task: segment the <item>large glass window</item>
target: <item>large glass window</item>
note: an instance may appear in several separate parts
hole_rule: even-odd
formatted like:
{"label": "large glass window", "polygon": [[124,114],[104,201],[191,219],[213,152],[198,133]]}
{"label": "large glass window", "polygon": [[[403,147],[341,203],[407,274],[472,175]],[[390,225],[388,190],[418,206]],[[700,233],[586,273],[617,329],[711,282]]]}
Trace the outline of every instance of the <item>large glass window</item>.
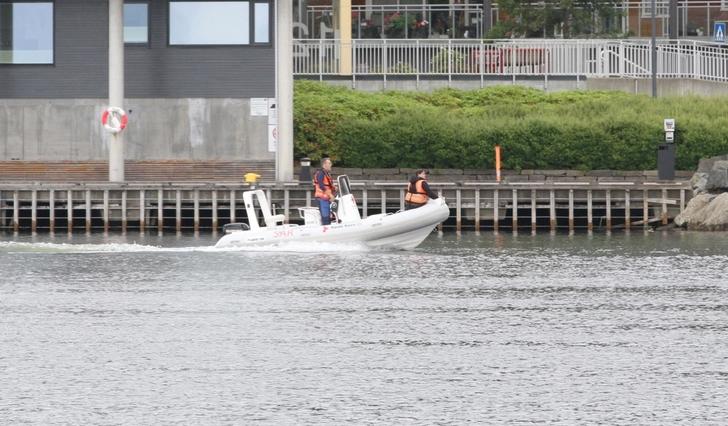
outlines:
{"label": "large glass window", "polygon": [[235,1],[177,1],[169,2],[169,45],[246,45],[251,43],[270,43],[271,37],[270,31],[271,3],[267,0]]}
{"label": "large glass window", "polygon": [[53,64],[53,2],[0,2],[0,64]]}
{"label": "large glass window", "polygon": [[255,32],[254,39],[255,43],[270,43],[270,22],[269,3],[255,3],[254,10],[254,15],[255,21],[254,28]]}
{"label": "large glass window", "polygon": [[208,2],[196,1],[170,1],[170,23],[169,44],[174,45],[242,45],[249,44],[250,36],[250,18],[249,1],[212,1]]}
{"label": "large glass window", "polygon": [[148,39],[149,29],[148,24],[149,20],[148,15],[148,3],[134,3],[130,2],[124,4],[123,17],[124,15],[124,26],[123,30],[125,43],[148,43]]}

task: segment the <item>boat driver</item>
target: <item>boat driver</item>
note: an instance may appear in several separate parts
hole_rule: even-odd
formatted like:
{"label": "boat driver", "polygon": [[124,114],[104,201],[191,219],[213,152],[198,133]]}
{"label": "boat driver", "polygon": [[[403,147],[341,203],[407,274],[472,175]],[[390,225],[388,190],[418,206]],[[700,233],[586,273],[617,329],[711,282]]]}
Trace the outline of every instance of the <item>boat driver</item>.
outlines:
{"label": "boat driver", "polygon": [[322,225],[329,225],[331,222],[331,202],[333,201],[336,190],[330,173],[332,165],[330,158],[326,157],[322,159],[321,166],[323,167],[315,172],[314,179],[315,197],[318,201],[321,215]]}
{"label": "boat driver", "polygon": [[438,195],[432,191],[427,181],[429,173],[430,173],[428,169],[418,169],[415,176],[410,179],[405,197],[405,210],[408,210],[420,207],[426,204],[429,199],[437,199]]}

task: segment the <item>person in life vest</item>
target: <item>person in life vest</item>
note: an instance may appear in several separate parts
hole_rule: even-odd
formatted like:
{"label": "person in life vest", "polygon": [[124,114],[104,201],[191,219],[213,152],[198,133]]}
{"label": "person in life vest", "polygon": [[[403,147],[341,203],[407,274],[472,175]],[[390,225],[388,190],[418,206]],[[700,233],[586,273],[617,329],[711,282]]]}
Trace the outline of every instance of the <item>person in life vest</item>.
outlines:
{"label": "person in life vest", "polygon": [[322,168],[316,171],[313,182],[315,191],[315,197],[318,201],[323,225],[329,225],[331,222],[331,203],[334,199],[336,190],[330,173],[331,171],[332,163],[329,158],[323,158],[321,164]]}
{"label": "person in life vest", "polygon": [[408,210],[420,207],[426,204],[429,199],[437,199],[438,195],[431,190],[427,180],[430,171],[426,169],[418,169],[415,176],[410,179],[405,197],[405,210]]}

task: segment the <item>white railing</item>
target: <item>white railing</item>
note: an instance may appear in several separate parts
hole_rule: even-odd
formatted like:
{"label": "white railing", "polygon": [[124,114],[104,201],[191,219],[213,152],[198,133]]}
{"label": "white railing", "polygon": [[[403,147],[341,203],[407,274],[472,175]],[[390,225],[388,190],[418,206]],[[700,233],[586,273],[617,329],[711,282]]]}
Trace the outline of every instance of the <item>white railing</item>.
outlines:
{"label": "white railing", "polygon": [[[568,40],[520,39],[485,41],[451,40],[375,40],[353,40],[351,44],[352,56],[351,70],[354,76],[452,76],[596,76],[648,78],[652,72],[650,40]],[[686,78],[719,81],[728,81],[728,50],[714,44],[690,40],[661,40],[657,44],[657,73],[659,78]],[[327,76],[340,75],[340,43],[336,40],[294,40],[294,74]]]}

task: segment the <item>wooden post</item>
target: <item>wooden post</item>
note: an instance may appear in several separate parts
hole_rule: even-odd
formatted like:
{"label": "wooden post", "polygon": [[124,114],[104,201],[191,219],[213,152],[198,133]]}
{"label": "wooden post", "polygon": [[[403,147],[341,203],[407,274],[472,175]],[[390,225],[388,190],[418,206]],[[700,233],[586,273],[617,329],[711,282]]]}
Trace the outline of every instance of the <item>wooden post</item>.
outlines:
{"label": "wooden post", "polygon": [[127,230],[128,221],[127,218],[127,198],[128,194],[126,189],[123,189],[122,192],[121,213],[122,219],[122,234],[126,234]]}
{"label": "wooden post", "polygon": [[474,215],[474,228],[476,232],[476,233],[480,231],[480,189],[475,189],[474,194],[474,202],[475,206]]}
{"label": "wooden post", "polygon": [[362,214],[363,218],[366,218],[368,213],[368,189],[364,187],[362,197]]}
{"label": "wooden post", "polygon": [[213,234],[217,233],[218,223],[218,196],[217,189],[213,189],[212,192],[212,226]]}
{"label": "wooden post", "polygon": [[308,191],[306,191],[306,207],[311,207],[311,193]]}
{"label": "wooden post", "polygon": [[85,231],[88,235],[91,231],[91,192],[88,188],[85,193]]}
{"label": "wooden post", "polygon": [[493,227],[494,233],[498,234],[499,226],[499,190],[494,188],[493,197]]}
{"label": "wooden post", "polygon": [[181,232],[182,225],[181,210],[181,190],[177,189],[176,192],[175,197],[176,195],[175,202],[176,202],[175,209],[175,215],[176,221],[175,228],[177,233]]}
{"label": "wooden post", "polygon": [[104,233],[108,233],[109,229],[109,191],[108,189],[103,191],[103,225]]}
{"label": "wooden post", "polygon": [[[443,231],[443,222],[442,222],[437,225],[437,228],[440,233],[441,232]],[[439,189],[438,192],[438,197],[442,199],[443,193],[442,189]],[[449,219],[449,216],[448,217]]]}
{"label": "wooden post", "polygon": [[381,190],[381,212],[382,214],[386,214],[386,190]]}
{"label": "wooden post", "polygon": [[535,234],[537,230],[536,201],[536,190],[532,188],[531,193],[531,230],[533,234]]}
{"label": "wooden post", "polygon": [[512,232],[516,233],[518,229],[518,196],[517,189],[513,189],[512,192]]}
{"label": "wooden post", "polygon": [[574,228],[574,190],[570,188],[569,192],[568,209],[568,222],[569,232],[573,234]]}
{"label": "wooden post", "polygon": [[289,223],[290,198],[289,189],[285,188],[287,189],[284,189],[284,223]]}
{"label": "wooden post", "polygon": [[661,204],[662,209],[661,210],[661,224],[663,225],[667,225],[668,223],[667,197],[667,189],[663,188],[661,192],[662,197]]}
{"label": "wooden post", "polygon": [[593,194],[591,189],[587,190],[587,227],[588,231],[592,231],[593,229]]}
{"label": "wooden post", "polygon": [[631,209],[630,190],[626,188],[625,193],[625,230],[629,230],[631,226]]}
{"label": "wooden post", "polygon": [[231,190],[230,193],[230,223],[235,223],[236,219],[236,205],[235,194],[235,190]]}
{"label": "wooden post", "polygon": [[648,194],[648,190],[643,190],[643,228],[646,228],[645,229],[649,227],[649,219],[648,214],[649,216]]}
{"label": "wooden post", "polygon": [[37,191],[32,189],[31,196],[31,231],[34,235],[37,231]]}
{"label": "wooden post", "polygon": [[157,198],[157,226],[158,234],[161,235],[163,234],[164,218],[164,189],[158,189]]}
{"label": "wooden post", "polygon": [[680,189],[680,213],[684,213],[683,212],[685,208],[685,189]]}
{"label": "wooden post", "polygon": [[141,189],[143,190],[139,190],[139,228],[141,234],[145,231],[146,213],[145,210],[146,205],[145,194],[145,190]]}
{"label": "wooden post", "polygon": [[70,235],[72,233],[73,225],[73,194],[71,190],[68,190],[67,193],[67,230]]}
{"label": "wooden post", "polygon": [[55,231],[55,190],[51,189],[49,192],[49,231],[52,235]]}
{"label": "wooden post", "polygon": [[461,232],[461,226],[462,214],[461,210],[462,198],[461,189],[457,188],[459,189],[456,189],[456,232]]}
{"label": "wooden post", "polygon": [[196,187],[193,191],[193,222],[194,220],[193,226],[194,232],[197,233],[199,232],[200,221],[199,202],[199,191]]}
{"label": "wooden post", "polygon": [[555,231],[557,227],[557,222],[555,206],[555,191],[551,188],[549,196],[549,201],[550,231]]}
{"label": "wooden post", "polygon": [[19,194],[17,190],[13,192],[13,229],[14,233],[20,232],[19,231]]}
{"label": "wooden post", "polygon": [[405,202],[404,197],[405,199],[405,194],[404,189],[400,189],[399,192],[400,206],[400,210],[403,211],[405,210]]}
{"label": "wooden post", "polygon": [[606,195],[605,193],[606,201],[605,199],[606,215],[606,226],[607,232],[611,230],[612,221],[611,208],[611,192],[610,190],[606,190]]}

